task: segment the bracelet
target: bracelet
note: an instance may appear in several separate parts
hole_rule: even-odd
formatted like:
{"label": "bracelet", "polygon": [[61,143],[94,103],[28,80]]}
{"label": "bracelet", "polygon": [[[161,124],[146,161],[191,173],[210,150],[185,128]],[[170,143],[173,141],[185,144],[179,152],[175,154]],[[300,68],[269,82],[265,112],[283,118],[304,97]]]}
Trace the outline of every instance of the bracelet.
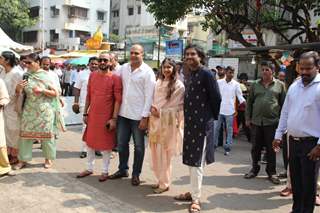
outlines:
{"label": "bracelet", "polygon": [[83,114],[83,116],[88,116],[87,112],[86,114]]}
{"label": "bracelet", "polygon": [[117,118],[115,117],[113,117],[112,120],[117,120]]}

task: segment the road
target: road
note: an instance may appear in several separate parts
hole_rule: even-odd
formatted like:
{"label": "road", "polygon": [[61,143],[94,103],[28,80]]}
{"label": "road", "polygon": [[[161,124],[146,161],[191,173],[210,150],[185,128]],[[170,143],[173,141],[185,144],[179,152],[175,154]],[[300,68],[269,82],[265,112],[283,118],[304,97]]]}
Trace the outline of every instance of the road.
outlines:
{"label": "road", "polygon": [[[76,179],[75,176],[86,168],[86,160],[78,158],[81,144],[81,126],[72,126],[64,133],[59,136],[57,152],[57,159],[52,169],[46,170],[42,168],[43,160],[39,145],[35,145],[33,153],[34,159],[27,168],[22,170],[14,177],[1,177],[0,182],[0,212],[104,212],[154,212],[173,213],[187,212],[188,203],[174,201],[173,196],[189,190],[188,168],[182,164],[181,157],[176,157],[173,162],[173,170],[172,185],[169,191],[159,195],[153,194],[150,185],[154,183],[153,173],[150,168],[150,154],[147,149],[141,178],[143,185],[136,187],[131,186],[130,178],[119,180],[108,180],[103,183],[98,182],[98,178],[101,171],[101,160],[97,158],[95,169],[95,175],[81,179]],[[279,196],[279,192],[285,185],[276,186],[268,181],[263,165],[259,177],[251,180],[244,179],[242,175],[250,169],[250,144],[241,138],[236,139],[230,156],[224,156],[221,148],[216,151],[216,163],[206,166],[203,184],[202,201],[202,212],[212,213],[219,212],[259,212],[264,213],[289,212],[291,207],[291,198],[283,198]],[[110,173],[117,171],[118,159],[111,159]],[[278,163],[278,171],[282,171],[282,161],[279,154]],[[132,154],[130,158],[130,166],[132,159]]]}

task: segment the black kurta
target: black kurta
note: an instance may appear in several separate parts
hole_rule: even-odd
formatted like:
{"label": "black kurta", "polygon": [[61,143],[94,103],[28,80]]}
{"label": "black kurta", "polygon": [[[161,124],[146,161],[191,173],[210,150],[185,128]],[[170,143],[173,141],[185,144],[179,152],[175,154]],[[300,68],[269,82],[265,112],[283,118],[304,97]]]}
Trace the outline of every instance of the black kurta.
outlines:
{"label": "black kurta", "polygon": [[193,71],[186,82],[186,88],[184,102],[184,117],[185,121],[183,147],[183,163],[189,166],[200,167],[202,158],[204,142],[205,136],[207,141],[205,151],[207,164],[214,162],[214,152],[213,129],[213,120],[218,118],[221,100],[221,96],[217,82],[211,72],[203,67],[200,67],[197,71]]}

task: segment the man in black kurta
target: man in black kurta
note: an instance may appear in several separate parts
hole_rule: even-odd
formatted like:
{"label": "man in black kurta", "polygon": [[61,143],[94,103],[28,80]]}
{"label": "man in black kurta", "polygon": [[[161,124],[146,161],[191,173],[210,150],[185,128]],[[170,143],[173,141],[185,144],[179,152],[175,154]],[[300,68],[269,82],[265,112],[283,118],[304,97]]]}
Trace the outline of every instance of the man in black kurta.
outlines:
{"label": "man in black kurta", "polygon": [[179,200],[192,200],[192,203],[190,207],[191,213],[194,210],[200,210],[200,198],[204,163],[209,164],[214,162],[214,146],[212,126],[214,119],[217,119],[219,113],[221,98],[218,85],[213,75],[209,70],[202,66],[202,63],[205,57],[204,53],[196,46],[192,45],[185,48],[185,62],[191,70],[189,77],[186,81],[186,89],[184,103],[184,117],[185,121],[183,147],[183,164],[189,166],[191,186],[192,188],[191,193],[188,193],[175,197]]}

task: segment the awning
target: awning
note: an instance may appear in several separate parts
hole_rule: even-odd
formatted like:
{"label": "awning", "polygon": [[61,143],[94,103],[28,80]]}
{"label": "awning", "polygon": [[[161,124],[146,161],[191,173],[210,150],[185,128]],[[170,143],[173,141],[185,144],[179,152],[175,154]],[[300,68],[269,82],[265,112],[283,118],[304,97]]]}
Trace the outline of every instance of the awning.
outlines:
{"label": "awning", "polygon": [[11,49],[17,52],[29,51],[33,51],[34,48],[31,46],[23,45],[14,41],[0,28],[0,47],[2,48]]}
{"label": "awning", "polygon": [[284,45],[268,46],[253,47],[239,48],[230,48],[230,51],[241,51],[260,52],[267,52],[265,51],[274,52],[281,50],[285,50],[304,49],[316,49],[320,50],[320,42],[314,42],[312,43],[293,44]]}

